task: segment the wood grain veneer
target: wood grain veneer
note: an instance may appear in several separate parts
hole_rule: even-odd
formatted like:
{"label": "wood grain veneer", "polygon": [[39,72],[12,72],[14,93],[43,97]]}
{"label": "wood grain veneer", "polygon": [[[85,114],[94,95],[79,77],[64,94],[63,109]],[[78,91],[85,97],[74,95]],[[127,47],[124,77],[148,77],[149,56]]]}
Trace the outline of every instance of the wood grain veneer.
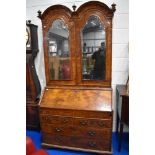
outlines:
{"label": "wood grain veneer", "polygon": [[[38,17],[41,19],[43,28],[43,41],[44,49],[45,67],[46,81],[47,85],[39,105],[40,106],[39,110],[42,135],[42,146],[49,148],[53,147],[65,149],[78,150],[97,153],[105,155],[112,155],[111,143],[113,114],[112,107],[112,100],[111,77],[112,55],[112,20],[115,9],[115,4],[110,8],[102,2],[92,1],[84,4],[78,8],[78,10],[73,12],[68,8],[62,5],[57,5],[51,6],[44,11],[42,15],[40,11]],[[81,31],[90,16],[97,16],[105,27],[106,39],[106,60],[105,71],[106,75],[104,80],[83,80],[82,75],[82,58],[81,35]],[[71,74],[71,80],[50,80],[49,62],[48,49],[47,34],[52,24],[56,19],[60,19],[64,21],[69,31],[69,38]]]}

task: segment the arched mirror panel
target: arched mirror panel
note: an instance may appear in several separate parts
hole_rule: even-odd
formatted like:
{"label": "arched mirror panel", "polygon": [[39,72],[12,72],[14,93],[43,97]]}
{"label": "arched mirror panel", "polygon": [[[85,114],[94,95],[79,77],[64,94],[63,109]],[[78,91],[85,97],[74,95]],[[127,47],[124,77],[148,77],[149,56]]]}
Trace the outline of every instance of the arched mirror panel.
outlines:
{"label": "arched mirror panel", "polygon": [[70,55],[69,36],[69,31],[66,24],[65,24],[63,20],[57,19],[58,20],[54,20],[51,27],[49,28],[47,36],[48,48],[49,64],[49,68],[50,80],[70,80],[71,78],[71,70],[70,59]]}
{"label": "arched mirror panel", "polygon": [[98,16],[90,16],[85,25],[81,31],[81,35],[82,59],[82,76],[83,80],[104,80],[105,78],[105,68],[106,50],[106,37],[105,28],[103,24],[101,22]]}

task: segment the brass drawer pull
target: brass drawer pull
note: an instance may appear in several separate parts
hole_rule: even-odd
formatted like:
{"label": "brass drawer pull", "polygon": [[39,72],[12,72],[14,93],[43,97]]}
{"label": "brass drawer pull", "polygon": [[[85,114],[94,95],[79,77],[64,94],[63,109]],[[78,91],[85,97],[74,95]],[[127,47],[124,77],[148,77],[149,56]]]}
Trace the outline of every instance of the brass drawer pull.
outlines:
{"label": "brass drawer pull", "polygon": [[62,130],[59,128],[55,128],[56,133],[57,132],[61,132]]}
{"label": "brass drawer pull", "polygon": [[94,131],[90,131],[87,133],[91,136],[93,136],[97,133]]}
{"label": "brass drawer pull", "polygon": [[84,120],[83,120],[79,122],[81,123],[79,124],[83,125],[87,125],[88,122]]}
{"label": "brass drawer pull", "polygon": [[63,118],[63,123],[68,123],[69,121],[69,119],[65,118],[64,120]]}
{"label": "brass drawer pull", "polygon": [[61,142],[62,141],[61,137],[57,137],[55,138],[56,142]]}
{"label": "brass drawer pull", "polygon": [[102,127],[106,124],[103,122],[98,122],[98,124],[101,128]]}
{"label": "brass drawer pull", "polygon": [[45,116],[44,120],[45,119],[47,121],[51,121],[52,118],[49,116]]}
{"label": "brass drawer pull", "polygon": [[88,142],[88,145],[91,147],[96,147],[96,142],[90,141],[92,142]]}

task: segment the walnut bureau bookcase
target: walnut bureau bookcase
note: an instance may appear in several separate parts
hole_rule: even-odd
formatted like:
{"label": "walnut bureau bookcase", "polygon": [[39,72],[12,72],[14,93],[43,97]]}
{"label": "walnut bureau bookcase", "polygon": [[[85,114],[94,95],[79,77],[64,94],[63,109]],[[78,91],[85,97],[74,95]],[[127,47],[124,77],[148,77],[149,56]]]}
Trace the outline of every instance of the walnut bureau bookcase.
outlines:
{"label": "walnut bureau bookcase", "polygon": [[55,5],[48,8],[42,13],[38,10],[38,16],[42,22],[43,35],[44,55],[45,65],[46,85],[40,103],[40,122],[42,134],[42,147],[50,147],[84,151],[97,153],[105,155],[112,155],[112,117],[113,119],[112,107],[111,70],[112,62],[112,20],[115,9],[115,4],[110,8],[103,3],[95,1],[90,1],[82,5],[76,10],[76,5],[73,6],[73,11],[62,5]]}

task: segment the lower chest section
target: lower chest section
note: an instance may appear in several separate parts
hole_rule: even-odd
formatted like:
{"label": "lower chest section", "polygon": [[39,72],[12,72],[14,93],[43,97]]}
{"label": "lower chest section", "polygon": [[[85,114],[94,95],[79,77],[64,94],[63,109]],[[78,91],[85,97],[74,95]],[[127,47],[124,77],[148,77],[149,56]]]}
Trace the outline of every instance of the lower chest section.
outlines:
{"label": "lower chest section", "polygon": [[[78,113],[77,111],[65,111],[49,109],[41,109],[40,112],[40,118],[42,134],[42,143],[52,147],[66,148],[73,149],[87,150],[91,150],[95,152],[98,151],[111,151],[111,145],[112,125],[112,112],[107,112],[109,113],[103,112],[98,113],[96,112],[82,111]],[[99,116],[97,117],[94,116]]]}

